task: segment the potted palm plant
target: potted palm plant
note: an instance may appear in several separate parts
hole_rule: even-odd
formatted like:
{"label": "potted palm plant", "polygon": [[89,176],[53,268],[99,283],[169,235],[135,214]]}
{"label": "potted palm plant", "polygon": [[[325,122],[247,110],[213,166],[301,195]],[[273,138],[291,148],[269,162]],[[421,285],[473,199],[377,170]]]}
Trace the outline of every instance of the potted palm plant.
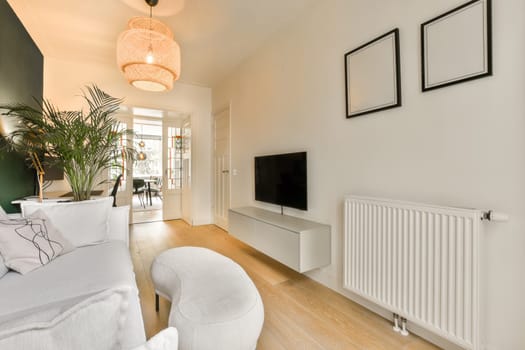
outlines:
{"label": "potted palm plant", "polygon": [[133,151],[131,147],[122,146],[122,141],[130,131],[121,129],[118,122],[114,117],[115,112],[119,109],[122,100],[109,95],[96,86],[86,86],[87,93],[83,91],[82,96],[87,103],[88,110],[68,111],[62,111],[46,99],[41,106],[34,107],[24,104],[0,105],[0,108],[7,111],[2,114],[17,119],[17,128],[7,136],[5,145],[8,149],[20,152],[28,155],[28,159],[34,160],[35,155],[45,164],[57,166],[64,168],[64,175],[72,190],[74,201],[80,201],[89,199],[92,191],[102,176],[102,172],[123,158],[132,159]]}

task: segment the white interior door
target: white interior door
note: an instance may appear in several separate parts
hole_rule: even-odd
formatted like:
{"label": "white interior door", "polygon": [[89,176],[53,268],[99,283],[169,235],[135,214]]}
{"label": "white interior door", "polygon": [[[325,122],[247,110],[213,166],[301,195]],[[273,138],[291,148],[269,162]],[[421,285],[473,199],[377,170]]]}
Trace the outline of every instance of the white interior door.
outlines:
{"label": "white interior door", "polygon": [[163,135],[162,139],[163,145],[163,181],[162,185],[163,205],[163,220],[172,220],[181,218],[181,209],[182,179],[183,161],[182,157],[183,151],[183,143],[181,122],[176,120],[163,120]]}
{"label": "white interior door", "polygon": [[[110,193],[113,188],[117,176],[121,174],[123,175],[117,196],[117,201],[116,199],[117,206],[121,206],[130,205],[130,222],[133,222],[132,200],[133,196],[133,185],[132,181],[133,177],[133,161],[127,160],[123,157],[117,161],[116,165],[110,168],[109,173],[108,192]],[[120,123],[121,129],[133,130],[133,117],[129,115],[117,115],[117,119]],[[133,132],[129,132],[125,138],[120,141],[122,147],[132,147],[134,142]]]}
{"label": "white interior door", "polygon": [[181,200],[182,210],[182,219],[192,226],[192,198],[191,175],[191,121],[189,116],[182,122],[182,196]]}
{"label": "white interior door", "polygon": [[226,230],[228,229],[228,211],[230,204],[230,112],[228,109],[215,115],[214,122],[214,221],[216,225]]}

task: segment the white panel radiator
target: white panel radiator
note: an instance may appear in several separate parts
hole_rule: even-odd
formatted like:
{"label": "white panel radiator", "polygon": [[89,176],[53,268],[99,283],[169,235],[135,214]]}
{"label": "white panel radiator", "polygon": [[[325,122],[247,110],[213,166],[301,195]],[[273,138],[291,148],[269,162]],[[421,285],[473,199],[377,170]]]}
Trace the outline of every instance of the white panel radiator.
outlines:
{"label": "white panel radiator", "polygon": [[479,350],[479,270],[480,222],[482,212],[475,210],[442,207],[352,196],[347,196],[345,202],[345,246],[344,287],[400,316],[465,348]]}

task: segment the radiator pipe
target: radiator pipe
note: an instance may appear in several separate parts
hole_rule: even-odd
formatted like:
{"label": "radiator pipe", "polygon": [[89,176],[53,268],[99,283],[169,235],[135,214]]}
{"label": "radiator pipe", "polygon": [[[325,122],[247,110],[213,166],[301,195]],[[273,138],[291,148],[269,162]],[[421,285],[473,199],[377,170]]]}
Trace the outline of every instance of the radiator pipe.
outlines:
{"label": "radiator pipe", "polygon": [[399,315],[394,313],[393,316],[393,320],[394,324],[393,329],[395,332],[400,332],[401,330],[401,328],[399,326]]}
{"label": "radiator pipe", "polygon": [[407,319],[405,318],[401,318],[401,332],[400,330],[401,335],[406,336],[410,335],[407,329]]}

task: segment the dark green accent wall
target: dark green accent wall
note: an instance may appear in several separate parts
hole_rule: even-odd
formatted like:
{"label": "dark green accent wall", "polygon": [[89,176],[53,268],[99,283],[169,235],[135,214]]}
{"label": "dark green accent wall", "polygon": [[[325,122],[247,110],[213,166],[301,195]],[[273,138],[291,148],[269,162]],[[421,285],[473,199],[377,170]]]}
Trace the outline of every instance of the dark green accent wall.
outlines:
{"label": "dark green accent wall", "polygon": [[[0,0],[0,104],[13,103],[28,103],[35,104],[34,97],[41,101],[43,93],[43,56],[6,0]],[[13,153],[2,152],[0,156],[0,205],[8,212],[15,212],[19,210],[9,203],[14,199],[33,194],[34,190],[34,171],[28,168],[24,160],[24,156]],[[0,135],[0,143],[4,141]]]}

